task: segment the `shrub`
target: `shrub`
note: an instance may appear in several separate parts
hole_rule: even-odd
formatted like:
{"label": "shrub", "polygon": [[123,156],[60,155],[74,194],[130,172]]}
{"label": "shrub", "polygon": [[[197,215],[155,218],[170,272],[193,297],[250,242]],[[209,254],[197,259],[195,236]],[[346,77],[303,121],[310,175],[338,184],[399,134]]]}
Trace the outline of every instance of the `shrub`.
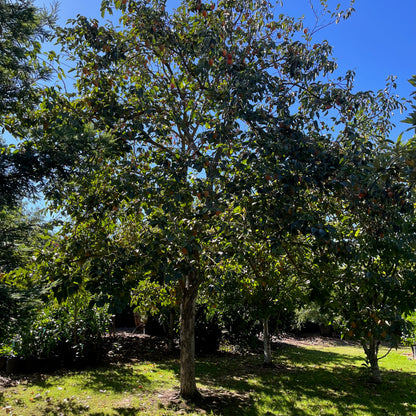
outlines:
{"label": "shrub", "polygon": [[310,302],[309,304],[296,310],[295,312],[292,329],[296,331],[302,331],[309,327],[314,326],[320,331],[321,335],[334,335],[336,330],[339,326],[340,318],[332,313],[330,314],[326,312],[322,311],[318,303],[314,302]]}
{"label": "shrub", "polygon": [[12,338],[12,355],[23,358],[44,358],[58,356],[70,362],[83,357],[97,353],[100,346],[102,334],[108,329],[111,320],[107,307],[90,306],[86,304],[83,308],[75,309],[69,304],[58,305],[54,303],[39,311],[28,328],[23,328]]}
{"label": "shrub", "polygon": [[416,311],[406,317],[405,322],[405,326],[402,337],[402,340],[405,345],[410,346],[416,345]]}
{"label": "shrub", "polygon": [[[8,340],[21,328],[29,326],[34,313],[35,313],[41,303],[39,294],[34,290],[28,290],[18,289],[1,281],[0,286],[0,343],[2,346],[7,345]],[[0,355],[3,355],[0,351]]]}

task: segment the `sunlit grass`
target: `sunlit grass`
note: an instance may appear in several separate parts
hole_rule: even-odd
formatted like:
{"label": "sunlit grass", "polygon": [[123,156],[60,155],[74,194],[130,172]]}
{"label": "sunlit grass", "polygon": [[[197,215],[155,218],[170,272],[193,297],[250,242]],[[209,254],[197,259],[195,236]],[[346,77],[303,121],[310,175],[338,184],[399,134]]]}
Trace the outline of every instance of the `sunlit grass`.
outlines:
{"label": "sunlit grass", "polygon": [[39,378],[4,391],[1,405],[13,415],[41,415],[45,414],[56,415],[88,414],[101,415],[136,414],[139,410],[142,414],[157,415],[158,402],[153,395],[159,390],[172,390],[178,387],[177,377],[174,370],[175,362],[168,369],[154,363],[146,362],[137,364],[117,365],[85,371],[73,372]]}
{"label": "sunlit grass", "polygon": [[352,346],[313,346],[301,347],[287,346],[276,351],[274,357],[277,368],[262,368],[262,356],[250,355],[235,355],[224,353],[198,360],[196,372],[199,387],[204,396],[203,400],[195,406],[177,399],[179,363],[175,358],[156,362],[136,362],[125,365],[120,364],[98,369],[58,374],[31,379],[16,386],[3,389],[0,398],[0,407],[3,414],[28,416],[45,415],[125,415],[146,415],[167,416],[180,414],[195,415],[245,415],[249,416],[296,415],[416,415],[416,362],[403,354],[410,350],[392,351],[381,363],[385,384],[377,385],[368,383],[361,348]]}

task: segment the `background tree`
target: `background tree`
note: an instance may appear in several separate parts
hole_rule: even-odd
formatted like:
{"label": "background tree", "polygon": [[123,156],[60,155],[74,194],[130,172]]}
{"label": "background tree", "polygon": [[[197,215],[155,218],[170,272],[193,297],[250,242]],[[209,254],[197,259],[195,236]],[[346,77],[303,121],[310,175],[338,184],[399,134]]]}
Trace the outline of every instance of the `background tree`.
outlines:
{"label": "background tree", "polygon": [[44,288],[30,279],[12,279],[9,273],[25,267],[32,262],[37,252],[42,249],[49,238],[50,225],[40,219],[37,215],[26,213],[22,207],[5,207],[0,210],[0,234],[2,238],[0,254],[0,339],[3,343],[21,327],[25,327],[35,311],[39,307],[42,297]]}
{"label": "background tree", "polygon": [[[14,1],[2,0],[0,4],[0,24],[2,29],[0,37],[0,45],[2,52],[0,59],[0,125],[3,130],[20,139],[24,139],[16,128],[16,118],[28,120],[29,110],[35,107],[40,101],[41,81],[47,80],[51,74],[51,70],[46,60],[40,59],[41,43],[51,38],[52,34],[51,28],[54,24],[55,16],[54,12],[47,12],[36,7],[29,1],[18,0]],[[42,178],[42,173],[37,159],[28,145],[21,142],[19,149],[7,146],[2,138],[0,138],[0,208],[21,198],[31,195],[37,182]]]}
{"label": "background tree", "polygon": [[413,91],[411,95],[411,99],[413,99],[413,101],[411,105],[412,110],[413,110],[409,115],[404,121],[406,123],[411,124],[412,127],[408,128],[411,129],[415,129],[416,127],[416,105],[414,101],[416,97],[416,75],[413,75],[409,82],[415,89],[415,91]]}
{"label": "background tree", "polygon": [[[228,211],[222,215],[222,219],[228,225],[225,240],[220,246],[224,251],[216,266],[217,272],[217,288],[212,294],[220,300],[220,308],[225,315],[229,307],[226,302],[238,303],[244,306],[251,319],[261,321],[263,328],[263,338],[264,366],[272,365],[270,319],[277,323],[275,329],[279,328],[279,323],[290,314],[301,301],[302,293],[307,294],[307,275],[298,269],[301,246],[293,236],[287,235],[285,240],[286,244],[291,246],[286,253],[281,246],[276,250],[275,242],[268,233],[264,233],[264,229],[260,227],[253,229],[248,220],[247,210],[241,206],[233,207],[231,204]],[[207,296],[211,296],[208,290]]]}
{"label": "background tree", "polygon": [[[43,226],[37,217],[31,217],[23,212],[22,201],[24,197],[32,197],[44,173],[29,145],[24,143],[17,146],[6,144],[4,137],[0,137],[0,272],[1,280],[0,285],[2,314],[0,337],[2,341],[27,320],[34,307],[38,306],[39,293],[22,286],[18,287],[5,279],[4,274],[30,261],[33,250],[41,245],[38,239],[43,233]],[[28,119],[29,112],[40,102],[41,82],[48,79],[50,72],[49,66],[40,59],[41,42],[51,38],[51,27],[54,22],[54,13],[49,13],[33,6],[32,2],[18,0],[14,1],[0,0],[0,47],[1,51],[0,60],[0,126],[3,136],[5,132],[24,140],[15,129],[16,119]]]}
{"label": "background tree", "polygon": [[[2,52],[0,59],[1,74],[0,79],[0,91],[2,99],[0,110],[1,121],[7,125],[7,117],[14,114],[26,114],[27,106],[32,107],[39,101],[39,81],[48,79],[50,69],[46,62],[39,59],[39,55],[41,51],[41,43],[51,37],[50,25],[54,22],[54,16],[49,13],[34,6],[31,1],[18,0],[14,1],[1,0],[0,5],[0,19],[2,30],[0,41]],[[11,125],[7,126],[12,129]]]}
{"label": "background tree", "polygon": [[[399,145],[400,143],[402,151],[401,155],[404,162],[403,169],[403,173],[405,180],[409,181],[414,184],[416,180],[416,134],[407,141],[408,142],[403,143],[400,136]],[[411,103],[411,108],[413,111],[409,115],[404,121],[412,126],[407,129],[410,130],[416,130],[416,75],[414,75],[409,81],[415,89],[411,95],[412,102]]]}
{"label": "background tree", "polygon": [[323,298],[329,303],[329,308],[343,318],[343,332],[352,338],[360,340],[371,368],[373,381],[380,382],[381,378],[378,363],[378,350],[382,342],[394,347],[398,345],[405,322],[402,314],[407,314],[415,308],[414,296],[416,285],[413,266],[415,242],[414,235],[414,208],[413,185],[402,181],[402,169],[404,164],[393,146],[375,148],[374,144],[368,143],[366,152],[361,154],[365,162],[355,167],[355,174],[345,188],[345,194],[337,205],[338,209],[331,221],[335,231],[318,262],[322,270],[326,270],[329,276],[324,285],[329,285]]}

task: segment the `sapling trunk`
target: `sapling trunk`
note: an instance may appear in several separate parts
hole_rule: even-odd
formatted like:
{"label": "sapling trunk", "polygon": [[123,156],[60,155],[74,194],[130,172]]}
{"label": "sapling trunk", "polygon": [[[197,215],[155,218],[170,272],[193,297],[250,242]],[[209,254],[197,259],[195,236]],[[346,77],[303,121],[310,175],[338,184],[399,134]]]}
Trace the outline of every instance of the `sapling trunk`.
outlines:
{"label": "sapling trunk", "polygon": [[370,365],[371,374],[370,379],[371,382],[379,384],[382,382],[381,371],[380,373],[378,354],[379,349],[380,341],[376,340],[372,335],[368,340],[368,344],[364,339],[362,343],[366,356],[367,360]]}
{"label": "sapling trunk", "polygon": [[168,332],[169,336],[168,341],[168,351],[171,352],[173,351],[174,345],[174,330],[175,316],[175,312],[173,308],[171,308],[169,312],[169,327]]}
{"label": "sapling trunk", "polygon": [[264,357],[264,365],[267,366],[271,366],[272,364],[271,342],[270,334],[269,329],[269,317],[265,317],[263,320],[263,335]]}

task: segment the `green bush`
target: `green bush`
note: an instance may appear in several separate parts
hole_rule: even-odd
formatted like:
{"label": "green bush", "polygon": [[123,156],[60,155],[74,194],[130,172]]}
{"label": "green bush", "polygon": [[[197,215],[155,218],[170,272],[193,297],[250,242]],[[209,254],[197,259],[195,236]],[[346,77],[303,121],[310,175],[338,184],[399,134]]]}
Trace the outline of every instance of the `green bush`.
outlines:
{"label": "green bush", "polygon": [[318,303],[312,301],[308,304],[296,310],[295,311],[294,318],[292,324],[292,329],[300,331],[304,329],[311,324],[318,326],[321,332],[331,328],[331,326],[334,330],[339,329],[340,317],[323,311],[322,310]]}
{"label": "green bush", "polygon": [[403,332],[402,339],[403,343],[408,346],[416,345],[416,311],[406,317],[405,322],[405,327]]}
{"label": "green bush", "polygon": [[23,358],[44,358],[58,356],[69,361],[78,359],[97,352],[101,342],[101,338],[108,328],[110,323],[110,316],[108,312],[108,307],[86,306],[80,309],[75,309],[69,304],[60,305],[52,304],[40,311],[34,318],[29,327],[23,328],[11,339],[11,355]]}
{"label": "green bush", "polygon": [[241,304],[233,304],[227,305],[227,308],[218,315],[218,319],[220,327],[222,330],[222,340],[225,344],[229,344],[242,349],[256,349],[258,345],[258,335],[262,330],[262,326],[260,320],[253,318],[254,312],[246,302]]}
{"label": "green bush", "polygon": [[18,289],[8,284],[1,282],[0,285],[0,344],[2,349],[5,346],[13,335],[21,328],[29,326],[33,315],[39,307],[41,303],[39,294],[34,290],[28,290]]}

